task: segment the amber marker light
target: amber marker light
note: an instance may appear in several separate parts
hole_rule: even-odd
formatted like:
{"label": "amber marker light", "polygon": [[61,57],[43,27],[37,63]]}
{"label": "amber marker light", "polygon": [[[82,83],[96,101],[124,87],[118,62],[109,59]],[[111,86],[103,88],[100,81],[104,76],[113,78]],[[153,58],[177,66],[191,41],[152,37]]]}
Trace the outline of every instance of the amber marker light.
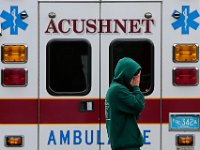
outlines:
{"label": "amber marker light", "polygon": [[27,62],[27,46],[25,45],[2,45],[1,48],[2,62],[5,63],[23,63]]}
{"label": "amber marker light", "polygon": [[22,147],[24,145],[23,142],[23,136],[5,136],[5,146],[8,147]]}
{"label": "amber marker light", "polygon": [[173,49],[173,58],[174,62],[198,62],[199,52],[199,46],[196,44],[174,44]]}
{"label": "amber marker light", "polygon": [[194,144],[194,139],[193,135],[177,135],[176,138],[176,142],[177,146],[193,146]]}

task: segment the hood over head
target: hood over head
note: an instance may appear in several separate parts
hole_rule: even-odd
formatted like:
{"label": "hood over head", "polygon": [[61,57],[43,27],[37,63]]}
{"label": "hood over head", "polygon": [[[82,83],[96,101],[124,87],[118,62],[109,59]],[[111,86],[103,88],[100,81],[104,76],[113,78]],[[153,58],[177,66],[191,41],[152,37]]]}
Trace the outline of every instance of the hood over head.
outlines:
{"label": "hood over head", "polygon": [[132,59],[128,57],[123,57],[125,58],[120,59],[117,64],[114,71],[114,76],[113,80],[119,83],[129,87],[130,82],[133,77],[133,76],[138,75],[135,73],[139,73],[140,69],[141,71],[141,66],[135,61]]}

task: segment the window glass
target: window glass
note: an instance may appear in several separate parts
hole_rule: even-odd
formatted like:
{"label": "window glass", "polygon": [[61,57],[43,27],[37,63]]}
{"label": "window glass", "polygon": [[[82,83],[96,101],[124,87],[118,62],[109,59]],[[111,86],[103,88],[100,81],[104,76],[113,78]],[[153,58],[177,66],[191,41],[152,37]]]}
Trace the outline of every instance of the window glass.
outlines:
{"label": "window glass", "polygon": [[89,42],[85,40],[81,39],[53,39],[48,42],[47,47],[47,91],[52,95],[85,95],[90,91],[91,85],[91,46]]}
{"label": "window glass", "polygon": [[119,59],[123,58],[124,57],[129,57],[133,59],[139,63],[141,65],[142,69],[141,77],[140,88],[144,95],[149,95],[153,92],[154,86],[154,46],[152,42],[148,39],[115,39],[110,45],[110,65],[109,63],[110,70],[109,68],[110,72],[109,78],[111,83],[113,77],[114,69]]}

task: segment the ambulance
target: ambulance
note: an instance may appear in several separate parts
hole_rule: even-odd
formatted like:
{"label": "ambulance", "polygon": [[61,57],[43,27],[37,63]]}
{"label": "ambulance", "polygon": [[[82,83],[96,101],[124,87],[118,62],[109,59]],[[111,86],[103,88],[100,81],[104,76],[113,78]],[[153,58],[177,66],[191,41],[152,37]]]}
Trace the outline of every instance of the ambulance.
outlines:
{"label": "ambulance", "polygon": [[75,0],[71,1],[65,0],[0,0],[0,42],[1,48],[0,75],[1,79],[0,92],[0,150],[111,150],[111,145],[107,135],[105,120],[105,97],[113,76],[113,71],[119,58],[130,57],[137,61],[142,67],[140,88],[145,96],[145,108],[138,121],[141,132],[144,138],[144,145],[140,150],[200,150],[200,95],[199,72],[200,65],[199,58],[200,32],[200,0],[194,0]]}

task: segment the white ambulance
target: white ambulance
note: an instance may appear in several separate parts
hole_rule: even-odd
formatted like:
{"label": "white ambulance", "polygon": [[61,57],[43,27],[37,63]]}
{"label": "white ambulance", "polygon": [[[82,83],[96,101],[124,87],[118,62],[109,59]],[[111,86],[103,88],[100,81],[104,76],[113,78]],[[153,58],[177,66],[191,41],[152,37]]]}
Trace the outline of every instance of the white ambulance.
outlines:
{"label": "white ambulance", "polygon": [[142,74],[140,87],[145,96],[145,108],[139,120],[139,126],[144,137],[144,145],[140,150],[200,150],[200,96],[199,73],[200,64],[199,59],[200,31],[200,0],[194,0],[90,0],[76,0],[72,1],[64,0],[0,0],[0,34],[1,56],[0,67],[1,71],[0,100],[0,150],[111,150],[105,126],[105,96],[113,75],[114,68],[118,60],[123,57],[131,57],[140,63],[142,67]]}

